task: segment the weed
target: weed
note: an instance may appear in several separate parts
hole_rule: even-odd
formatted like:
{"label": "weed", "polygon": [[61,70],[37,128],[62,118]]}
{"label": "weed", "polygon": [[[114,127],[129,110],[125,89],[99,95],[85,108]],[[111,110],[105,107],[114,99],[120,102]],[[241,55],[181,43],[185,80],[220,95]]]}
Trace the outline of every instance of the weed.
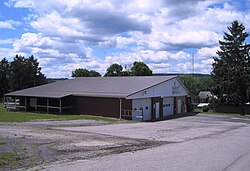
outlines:
{"label": "weed", "polygon": [[6,142],[0,142],[0,145],[4,145],[8,143]]}
{"label": "weed", "polygon": [[10,165],[11,164],[15,164],[13,165],[17,164],[17,162],[21,159],[17,152],[12,152],[14,153],[4,153],[0,154],[0,166]]}

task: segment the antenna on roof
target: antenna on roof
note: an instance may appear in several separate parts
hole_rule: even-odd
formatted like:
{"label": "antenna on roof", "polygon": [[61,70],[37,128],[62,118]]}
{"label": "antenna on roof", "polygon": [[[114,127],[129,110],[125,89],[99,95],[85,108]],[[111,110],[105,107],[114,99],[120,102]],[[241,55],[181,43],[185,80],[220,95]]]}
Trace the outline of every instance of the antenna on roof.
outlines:
{"label": "antenna on roof", "polygon": [[192,53],[192,73],[194,77],[194,68],[195,66],[194,67],[195,63],[194,65],[195,60],[194,57],[194,53]]}
{"label": "antenna on roof", "polygon": [[192,84],[192,93],[194,93],[194,73],[195,69],[193,68],[195,67],[194,64],[195,66],[194,61],[195,63],[194,53],[192,53],[192,75],[193,79]]}

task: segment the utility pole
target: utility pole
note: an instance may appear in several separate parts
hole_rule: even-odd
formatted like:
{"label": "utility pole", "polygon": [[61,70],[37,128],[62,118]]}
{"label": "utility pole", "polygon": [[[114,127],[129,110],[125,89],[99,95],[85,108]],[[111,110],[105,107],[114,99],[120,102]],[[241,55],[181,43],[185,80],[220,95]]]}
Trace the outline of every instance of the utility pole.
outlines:
{"label": "utility pole", "polygon": [[194,53],[192,53],[192,73],[194,77],[194,67],[195,63],[194,65],[195,60],[194,57]]}
{"label": "utility pole", "polygon": [[[192,72],[193,80],[194,82],[194,70],[195,64],[194,63],[195,61],[194,57],[194,53],[192,53]],[[194,93],[194,83],[193,81],[192,83],[192,89]]]}
{"label": "utility pole", "polygon": [[194,74],[195,69],[194,71],[195,64],[194,66],[195,61],[194,57],[194,53],[192,53],[192,80],[193,78],[192,84],[192,88],[191,92],[192,94],[192,98],[190,99],[193,99],[193,104],[195,100],[195,98],[194,91],[195,93],[194,86],[194,79],[195,81]]}

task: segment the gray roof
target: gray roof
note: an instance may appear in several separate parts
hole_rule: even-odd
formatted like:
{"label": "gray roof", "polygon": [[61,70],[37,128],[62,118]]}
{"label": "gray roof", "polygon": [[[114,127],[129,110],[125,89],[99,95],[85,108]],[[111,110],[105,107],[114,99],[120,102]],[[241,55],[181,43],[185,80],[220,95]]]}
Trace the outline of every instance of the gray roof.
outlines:
{"label": "gray roof", "polygon": [[199,96],[200,99],[207,99],[209,97],[213,96],[211,92],[209,91],[200,91],[198,96]]}
{"label": "gray roof", "polygon": [[74,79],[66,80],[35,87],[17,91],[5,94],[5,96],[13,96],[36,97],[60,98],[72,95],[76,96],[103,97],[111,97],[124,98],[132,94],[148,88],[163,82],[167,81],[176,77],[177,76],[143,76],[141,77],[79,77]]}

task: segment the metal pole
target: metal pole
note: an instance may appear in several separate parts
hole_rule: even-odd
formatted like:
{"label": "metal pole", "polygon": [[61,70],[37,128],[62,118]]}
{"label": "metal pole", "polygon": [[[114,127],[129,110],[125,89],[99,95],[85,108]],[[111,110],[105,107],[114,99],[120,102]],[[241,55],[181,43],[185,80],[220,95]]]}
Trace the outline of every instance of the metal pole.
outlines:
{"label": "metal pole", "polygon": [[192,53],[192,72],[194,75],[194,63],[195,61],[194,57],[194,53]]}
{"label": "metal pole", "polygon": [[27,110],[27,97],[25,97],[25,113]]}

